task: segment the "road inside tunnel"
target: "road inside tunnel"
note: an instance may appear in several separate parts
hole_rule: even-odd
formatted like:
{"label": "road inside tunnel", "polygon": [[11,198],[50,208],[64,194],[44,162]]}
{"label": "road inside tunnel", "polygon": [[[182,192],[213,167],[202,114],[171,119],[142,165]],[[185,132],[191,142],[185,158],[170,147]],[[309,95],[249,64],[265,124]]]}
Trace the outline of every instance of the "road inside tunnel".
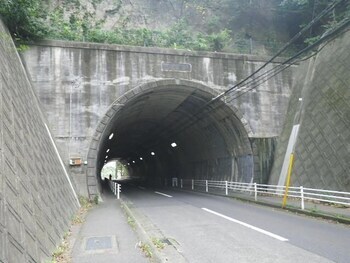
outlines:
{"label": "road inside tunnel", "polygon": [[219,94],[216,90],[198,84],[193,85],[187,81],[186,84],[164,82],[147,89],[139,89],[139,92],[131,92],[122,100],[118,100],[113,104],[118,106],[118,110],[105,121],[105,127],[99,137],[98,146],[96,153],[96,177],[100,183],[100,172],[106,162],[118,160],[127,168],[129,175],[133,178],[141,178],[149,185],[161,186],[169,182],[173,177],[218,180],[229,180],[249,182],[253,179],[253,169],[252,152],[247,131],[235,109],[221,101],[209,107],[202,107]]}

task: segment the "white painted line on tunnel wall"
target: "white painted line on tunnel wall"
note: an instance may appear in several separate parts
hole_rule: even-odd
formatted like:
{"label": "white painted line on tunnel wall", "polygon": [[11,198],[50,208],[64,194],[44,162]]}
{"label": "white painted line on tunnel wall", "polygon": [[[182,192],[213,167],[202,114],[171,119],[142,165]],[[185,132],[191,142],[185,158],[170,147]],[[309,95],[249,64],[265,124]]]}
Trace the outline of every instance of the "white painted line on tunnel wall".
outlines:
{"label": "white painted line on tunnel wall", "polygon": [[155,191],[155,193],[169,198],[172,198],[172,196],[159,192]]}
{"label": "white painted line on tunnel wall", "polygon": [[212,210],[206,208],[202,208],[202,210],[213,214],[218,216],[235,223],[239,224],[248,228],[256,231],[269,236],[276,239],[285,242],[289,240],[285,238],[262,229],[251,225],[238,220],[232,218],[219,213]]}
{"label": "white painted line on tunnel wall", "polygon": [[143,190],[147,189],[145,187],[139,186],[138,187],[139,189]]}

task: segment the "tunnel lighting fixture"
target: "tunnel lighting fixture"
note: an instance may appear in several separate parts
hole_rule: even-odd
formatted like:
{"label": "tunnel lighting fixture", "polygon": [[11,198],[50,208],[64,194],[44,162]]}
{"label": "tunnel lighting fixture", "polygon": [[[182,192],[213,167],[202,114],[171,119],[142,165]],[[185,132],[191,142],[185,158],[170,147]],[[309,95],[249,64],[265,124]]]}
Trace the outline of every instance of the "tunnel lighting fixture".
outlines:
{"label": "tunnel lighting fixture", "polygon": [[155,154],[155,152],[151,152],[151,155],[154,156]]}
{"label": "tunnel lighting fixture", "polygon": [[135,161],[133,161],[131,162],[135,163]]}
{"label": "tunnel lighting fixture", "polygon": [[109,140],[111,140],[113,138],[114,134],[115,133],[111,133],[109,136]]}
{"label": "tunnel lighting fixture", "polygon": [[105,159],[109,158],[108,157],[108,156],[109,155],[105,156]]}
{"label": "tunnel lighting fixture", "polygon": [[109,149],[107,149],[106,152],[107,153],[111,150]]}
{"label": "tunnel lighting fixture", "polygon": [[127,163],[128,166],[130,166],[130,163]]}
{"label": "tunnel lighting fixture", "polygon": [[141,162],[143,159],[141,156],[140,158]]}
{"label": "tunnel lighting fixture", "polygon": [[172,144],[171,142],[171,146],[174,148],[178,146],[177,145],[174,141]]}

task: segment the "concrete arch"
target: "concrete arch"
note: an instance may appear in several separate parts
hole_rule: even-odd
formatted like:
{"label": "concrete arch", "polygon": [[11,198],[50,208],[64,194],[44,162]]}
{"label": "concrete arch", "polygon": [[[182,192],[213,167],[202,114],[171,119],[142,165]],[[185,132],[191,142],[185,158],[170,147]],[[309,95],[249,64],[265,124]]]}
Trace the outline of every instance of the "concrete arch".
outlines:
{"label": "concrete arch", "polygon": [[[126,125],[128,117],[136,115],[132,112],[142,112],[141,107],[147,107],[151,111],[147,104],[153,96],[158,96],[158,98],[167,98],[169,102],[182,99],[182,104],[176,108],[172,109],[168,116],[176,120],[175,115],[178,115],[185,119],[191,120],[193,112],[189,112],[199,106],[197,105],[203,104],[220,94],[221,91],[198,82],[180,79],[163,79],[145,83],[137,86],[114,101],[100,121],[95,131],[90,144],[87,159],[88,163],[87,168],[87,185],[90,198],[99,193],[99,172],[103,165],[99,160],[99,153],[105,149],[104,142],[113,131],[113,123],[119,121]],[[238,109],[221,101],[215,107],[215,109],[208,113],[203,120],[196,120],[201,124],[196,127],[190,128],[192,131],[184,131],[191,135],[193,143],[196,147],[188,151],[187,156],[196,153],[204,159],[209,158],[212,150],[208,149],[205,151],[199,150],[200,146],[207,138],[212,140],[217,137],[218,144],[225,145],[225,154],[219,153],[215,162],[235,162],[238,169],[236,173],[245,173],[245,178],[236,175],[236,178],[244,181],[250,181],[253,176],[253,164],[252,151],[248,135],[252,133],[250,126]],[[128,128],[136,130],[141,122],[143,127],[158,125],[153,122],[161,122],[158,120],[144,118],[129,124]],[[177,157],[180,160],[186,158],[184,152]],[[121,121],[119,117],[128,114]],[[170,107],[164,103],[163,103],[164,107]],[[196,166],[200,166],[203,164],[193,164]],[[231,164],[232,170],[235,164]],[[153,103],[157,103],[154,98]],[[194,97],[195,99],[187,100]],[[156,111],[160,107],[156,107]],[[135,124],[135,128],[131,127]],[[159,136],[163,136],[160,132]]]}

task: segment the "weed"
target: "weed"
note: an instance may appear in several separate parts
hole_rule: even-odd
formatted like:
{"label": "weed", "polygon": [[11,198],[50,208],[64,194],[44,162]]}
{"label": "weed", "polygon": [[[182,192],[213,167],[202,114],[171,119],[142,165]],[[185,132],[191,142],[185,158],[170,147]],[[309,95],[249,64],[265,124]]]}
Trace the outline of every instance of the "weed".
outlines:
{"label": "weed", "polygon": [[99,196],[97,195],[95,195],[93,201],[95,205],[97,205],[99,200]]}
{"label": "weed", "polygon": [[128,215],[127,221],[129,225],[130,225],[132,229],[135,229],[136,227],[135,221],[129,216]]}
{"label": "weed", "polygon": [[69,247],[68,243],[66,239],[64,239],[61,245],[60,245],[56,248],[52,254],[52,258],[51,262],[53,263],[60,262],[67,262],[67,255]]}
{"label": "weed", "polygon": [[72,219],[72,224],[74,225],[81,224],[85,221],[84,220],[81,213],[78,212],[78,214],[74,215]]}
{"label": "weed", "polygon": [[156,248],[157,248],[161,250],[162,249],[164,249],[165,245],[161,240],[155,237],[154,238],[153,236],[152,241]]}
{"label": "weed", "polygon": [[142,251],[146,256],[146,257],[151,258],[152,256],[151,248],[148,244],[140,242],[139,246]]}

